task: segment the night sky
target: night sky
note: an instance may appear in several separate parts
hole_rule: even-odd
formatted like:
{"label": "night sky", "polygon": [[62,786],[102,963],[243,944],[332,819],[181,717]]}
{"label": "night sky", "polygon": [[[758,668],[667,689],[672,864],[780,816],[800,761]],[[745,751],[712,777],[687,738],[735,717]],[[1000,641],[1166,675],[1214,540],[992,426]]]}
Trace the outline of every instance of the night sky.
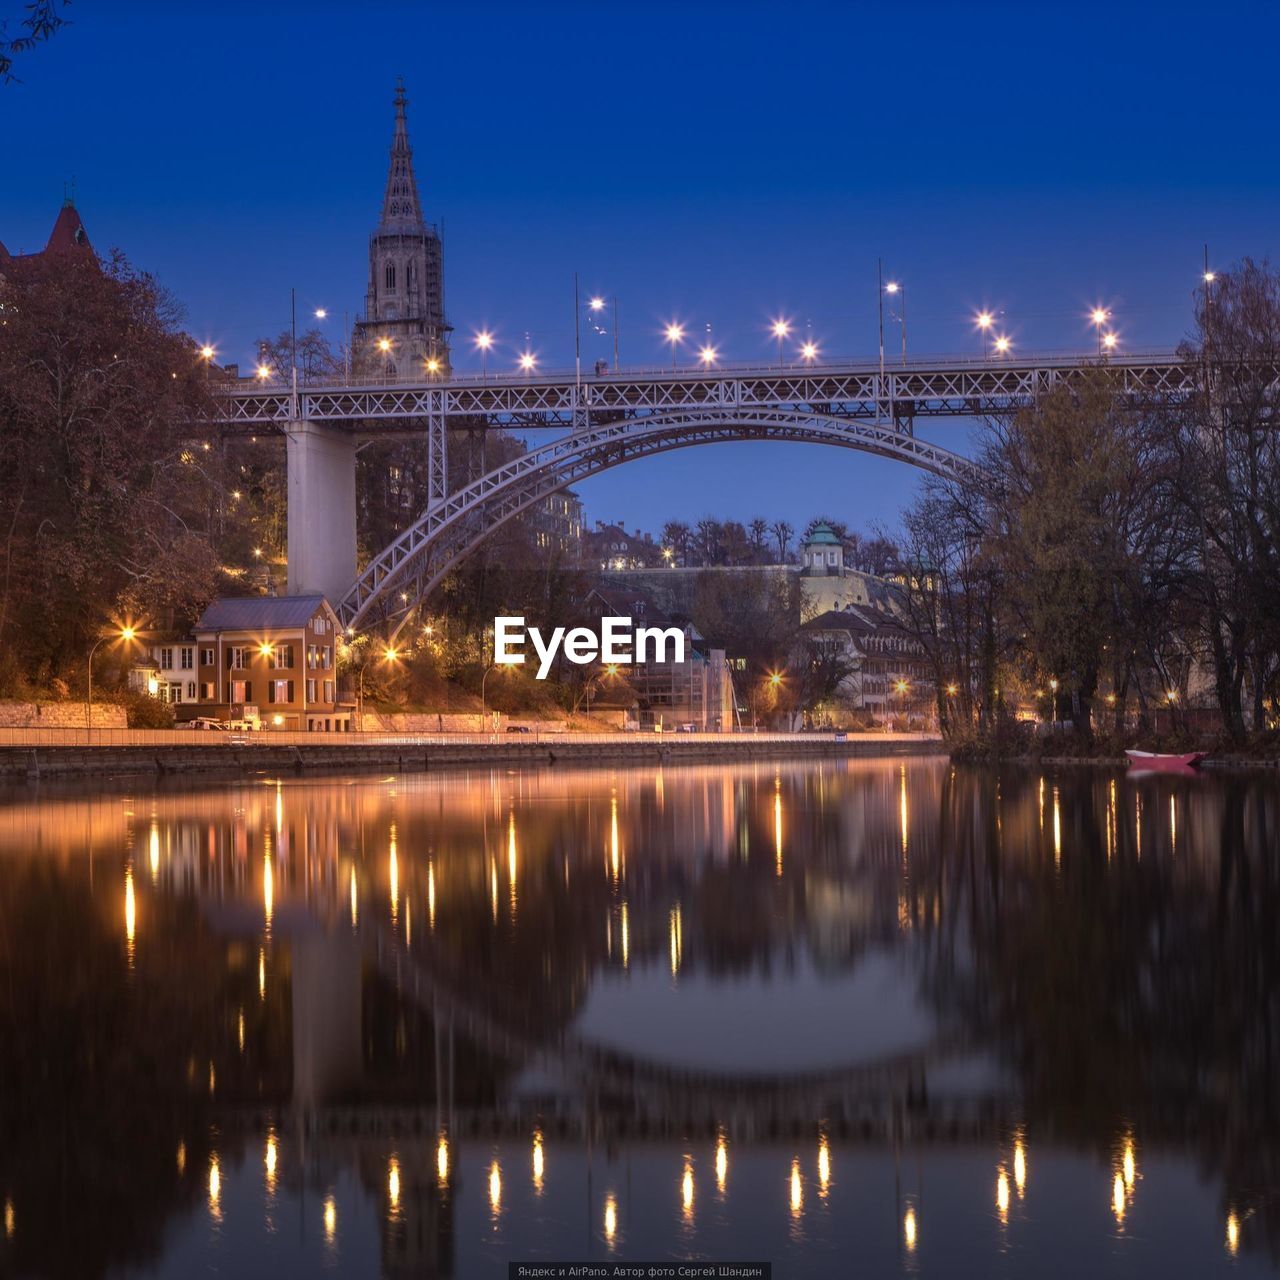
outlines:
{"label": "night sky", "polygon": [[[499,339],[489,368],[510,368],[527,341],[544,369],[573,363],[573,284],[620,299],[622,363],[663,363],[662,324],[674,317],[733,361],[770,357],[769,320],[783,314],[831,356],[875,353],[877,255],[906,287],[911,352],[978,352],[973,312],[990,307],[1019,351],[1093,348],[1086,311],[1105,304],[1126,349],[1169,346],[1185,335],[1205,242],[1214,266],[1275,251],[1278,115],[1272,72],[1280,20],[1265,4],[1147,5],[359,4],[114,5],[84,0],[67,11],[75,22],[15,65],[23,83],[0,88],[0,239],[14,252],[41,247],[71,178],[90,238],[156,273],[183,304],[191,332],[226,359],[251,364],[255,339],[287,326],[291,285],[303,308],[328,307],[331,337],[364,302],[368,238],[381,209],[396,75],[405,77],[415,163],[427,217],[445,225],[446,298],[459,368],[479,367],[468,336],[487,325]],[[891,524],[918,481],[903,465],[816,447],[746,444],[687,450],[611,472],[581,486],[588,515],[657,529],[666,518],[839,515],[854,525]],[[964,424],[935,424],[927,433],[963,447]],[[587,336],[585,361],[611,354],[611,338]],[[20,17],[19,0],[0,0],[0,15]]]}

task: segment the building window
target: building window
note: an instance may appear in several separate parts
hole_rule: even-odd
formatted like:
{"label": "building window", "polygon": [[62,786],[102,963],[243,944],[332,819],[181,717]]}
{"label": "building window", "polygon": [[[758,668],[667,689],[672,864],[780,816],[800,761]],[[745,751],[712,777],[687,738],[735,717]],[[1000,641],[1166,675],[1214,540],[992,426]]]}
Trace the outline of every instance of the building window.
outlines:
{"label": "building window", "polygon": [[167,687],[168,695],[166,700],[171,703],[175,704],[179,704],[183,701],[182,690],[183,688],[181,682],[170,682]]}
{"label": "building window", "polygon": [[286,680],[271,680],[268,685],[268,701],[273,704],[293,702],[293,682]]}
{"label": "building window", "polygon": [[251,687],[250,682],[239,680],[230,680],[229,685],[229,703],[248,703],[251,699]]}
{"label": "building window", "polygon": [[194,655],[192,647],[187,646],[180,649],[180,668],[183,670],[191,670],[193,666],[193,657]]}
{"label": "building window", "polygon": [[173,649],[170,647],[164,647],[159,650],[160,656],[160,665],[162,669],[172,669],[173,665]]}
{"label": "building window", "polygon": [[243,647],[236,646],[229,649],[229,669],[235,670],[247,668],[249,664],[247,658],[247,650]]}
{"label": "building window", "polygon": [[394,291],[396,286],[396,271],[394,263],[387,263],[385,267],[384,278],[386,290]]}
{"label": "building window", "polygon": [[196,682],[192,681],[188,681],[186,686],[187,690],[186,696],[189,701],[196,699]]}
{"label": "building window", "polygon": [[276,669],[292,669],[294,653],[291,645],[285,644],[273,648],[271,656],[271,666]]}
{"label": "building window", "polygon": [[215,650],[211,648],[202,648],[200,651],[200,661],[202,665],[211,666],[215,664]]}
{"label": "building window", "polygon": [[308,703],[313,703],[317,701],[317,681],[313,678],[306,679],[306,699]]}
{"label": "building window", "polygon": [[214,701],[216,696],[215,691],[215,685],[211,682],[202,682],[200,686],[200,698],[204,701]]}
{"label": "building window", "polygon": [[332,703],[335,701],[334,692],[334,681],[327,679],[323,682],[324,692],[324,701],[327,703]]}

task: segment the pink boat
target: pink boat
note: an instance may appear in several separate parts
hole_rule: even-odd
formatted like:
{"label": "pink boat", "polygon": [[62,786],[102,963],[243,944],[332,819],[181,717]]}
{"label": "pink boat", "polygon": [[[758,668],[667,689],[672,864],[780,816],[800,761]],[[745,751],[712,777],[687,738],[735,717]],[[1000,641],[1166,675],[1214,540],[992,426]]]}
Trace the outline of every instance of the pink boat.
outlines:
{"label": "pink boat", "polygon": [[1162,754],[1128,749],[1125,753],[1129,760],[1129,766],[1132,771],[1154,771],[1185,775],[1194,775],[1197,767],[1204,758],[1205,752],[1194,752],[1182,754]]}

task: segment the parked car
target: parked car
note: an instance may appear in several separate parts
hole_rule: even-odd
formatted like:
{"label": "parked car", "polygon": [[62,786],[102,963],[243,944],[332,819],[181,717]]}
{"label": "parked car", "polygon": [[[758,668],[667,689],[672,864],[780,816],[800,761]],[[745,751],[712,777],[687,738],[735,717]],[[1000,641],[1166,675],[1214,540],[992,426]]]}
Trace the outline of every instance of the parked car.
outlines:
{"label": "parked car", "polygon": [[532,732],[529,726],[512,724],[507,727],[507,733],[524,734],[528,734]]}

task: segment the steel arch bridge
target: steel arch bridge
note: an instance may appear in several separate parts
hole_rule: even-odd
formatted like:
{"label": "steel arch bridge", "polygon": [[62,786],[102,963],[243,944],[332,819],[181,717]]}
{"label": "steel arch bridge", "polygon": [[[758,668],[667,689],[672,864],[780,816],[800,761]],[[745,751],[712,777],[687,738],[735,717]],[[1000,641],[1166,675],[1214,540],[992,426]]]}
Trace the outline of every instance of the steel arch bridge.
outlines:
{"label": "steel arch bridge", "polygon": [[344,627],[360,631],[387,596],[413,580],[415,598],[426,598],[448,572],[497,529],[559,489],[630,461],[700,444],[738,440],[785,440],[836,445],[903,461],[939,475],[961,476],[973,471],[975,465],[960,455],[891,427],[777,410],[708,409],[655,414],[640,421],[626,420],[571,433],[533,449],[453,493],[421,517],[368,564],[335,608]]}
{"label": "steel arch bridge", "polygon": [[[1009,412],[1032,402],[1056,385],[1076,381],[1101,367],[1126,402],[1136,406],[1181,400],[1194,392],[1201,371],[1178,353],[1160,352],[1095,360],[1077,354],[1020,359],[917,359],[891,368],[872,363],[613,372],[584,375],[467,378],[361,386],[312,384],[298,388],[247,381],[220,389],[214,424],[223,431],[251,435],[283,433],[289,443],[289,591],[321,591],[333,600],[344,626],[354,631],[408,612],[389,603],[411,589],[414,603],[436,587],[445,574],[498,527],[561,488],[626,462],[683,447],[732,440],[782,440],[835,445],[906,462],[937,474],[959,476],[973,471],[972,460],[915,436],[915,418],[983,417]],[[408,433],[426,437],[428,508],[410,527],[356,574],[354,473],[357,442]],[[452,492],[447,471],[447,431],[461,429],[554,430],[554,438]],[[340,516],[338,533],[327,527]]]}

